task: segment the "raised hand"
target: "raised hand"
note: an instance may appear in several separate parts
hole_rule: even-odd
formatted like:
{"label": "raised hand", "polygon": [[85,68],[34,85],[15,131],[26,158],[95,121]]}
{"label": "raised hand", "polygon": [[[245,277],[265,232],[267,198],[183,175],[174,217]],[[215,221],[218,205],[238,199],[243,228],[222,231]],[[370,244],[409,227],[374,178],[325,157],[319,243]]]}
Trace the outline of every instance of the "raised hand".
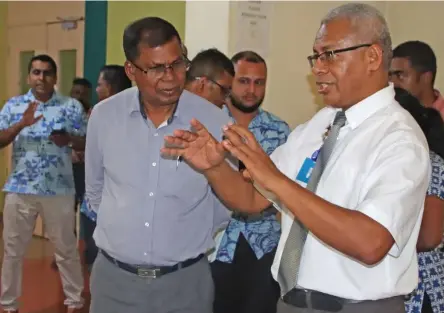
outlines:
{"label": "raised hand", "polygon": [[222,143],[223,147],[227,150],[234,156],[244,163],[246,170],[244,170],[243,175],[245,179],[251,180],[266,190],[271,192],[277,185],[277,181],[285,177],[277,168],[256,140],[253,134],[246,129],[238,125],[230,125],[225,128],[224,131],[225,138]]}
{"label": "raised hand", "polygon": [[30,102],[21,119],[20,122],[23,126],[23,127],[27,127],[32,125],[39,121],[43,116],[44,115],[40,115],[36,117],[35,118],[35,113],[38,106],[38,102],[32,101],[34,102]]}
{"label": "raised hand", "polygon": [[165,141],[167,145],[161,149],[161,153],[166,156],[177,157],[181,157],[185,160],[192,166],[198,170],[203,171],[207,170],[220,164],[224,161],[226,152],[221,143],[217,141],[199,121],[193,118],[191,125],[194,130],[194,132],[183,130],[175,130],[172,136],[166,136]]}

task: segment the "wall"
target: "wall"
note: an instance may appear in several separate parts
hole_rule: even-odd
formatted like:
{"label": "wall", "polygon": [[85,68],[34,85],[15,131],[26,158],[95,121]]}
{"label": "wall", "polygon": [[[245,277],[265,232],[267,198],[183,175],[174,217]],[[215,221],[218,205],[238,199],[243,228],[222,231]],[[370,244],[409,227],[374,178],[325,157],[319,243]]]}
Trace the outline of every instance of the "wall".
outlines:
{"label": "wall", "polygon": [[[262,107],[285,119],[293,127],[310,119],[323,105],[316,92],[307,58],[312,52],[312,45],[322,17],[326,15],[329,10],[347,2],[316,2],[302,2],[278,1],[273,3],[271,18],[270,41],[269,55],[266,59],[269,69],[266,98]],[[231,53],[234,53],[234,32],[238,31],[232,21],[230,40]],[[385,13],[386,9],[386,2],[367,2]],[[235,14],[236,3],[232,3]]]}
{"label": "wall", "polygon": [[[85,55],[83,67],[84,73],[84,77],[88,79],[92,84],[92,90],[96,89],[98,77],[102,66],[106,64],[106,53],[107,31],[107,9],[108,5],[107,1],[85,1],[85,22],[84,45],[85,49],[84,54]],[[97,101],[97,96],[96,92],[92,92],[92,102],[93,106]]]}
{"label": "wall", "polygon": [[[5,102],[7,98],[6,81],[7,74],[6,67],[7,45],[3,43],[0,47],[0,109]],[[0,42],[5,43],[7,42],[7,28],[6,24],[7,18],[8,2],[0,2]],[[7,169],[6,150],[2,149],[0,152],[0,189],[4,184],[5,180],[7,177]],[[4,195],[2,192],[0,195],[0,211],[2,211],[4,203]]]}
{"label": "wall", "polygon": [[125,27],[130,23],[140,18],[150,16],[157,16],[165,19],[172,23],[177,29],[182,38],[185,33],[185,1],[129,1],[110,1],[108,4],[108,16],[107,39],[107,49],[106,58],[107,64],[123,64],[125,60],[122,45],[122,38]]}

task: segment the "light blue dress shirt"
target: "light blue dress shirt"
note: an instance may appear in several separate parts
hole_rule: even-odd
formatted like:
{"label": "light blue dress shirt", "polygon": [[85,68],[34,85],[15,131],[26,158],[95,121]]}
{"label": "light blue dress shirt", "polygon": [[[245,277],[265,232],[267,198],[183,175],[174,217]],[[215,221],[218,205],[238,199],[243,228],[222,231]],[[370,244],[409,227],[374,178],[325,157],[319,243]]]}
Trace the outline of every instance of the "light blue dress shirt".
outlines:
{"label": "light blue dress shirt", "polygon": [[[233,262],[235,251],[240,234],[243,234],[258,259],[262,258],[264,254],[270,253],[277,245],[279,241],[281,230],[280,224],[276,219],[276,215],[269,215],[258,221],[250,222],[245,222],[232,218],[223,236],[216,255],[216,260],[227,263]],[[250,123],[249,128],[265,152],[269,155],[279,146],[285,143],[291,130],[287,123],[269,112],[260,109],[259,112]]]}
{"label": "light blue dress shirt", "polygon": [[[54,93],[50,100],[38,105],[35,116],[43,115],[43,118],[33,125],[25,128],[20,132],[13,142],[12,163],[12,171],[2,191],[13,193],[27,194],[48,196],[53,195],[75,195],[75,190],[72,170],[71,147],[59,147],[48,139],[53,129],[64,129],[71,135],[84,136],[86,128],[86,115],[81,104],[77,100]],[[0,112],[0,130],[6,129],[20,121],[30,102],[37,101],[31,91],[26,94],[9,99]]]}
{"label": "light blue dress shirt", "polygon": [[86,201],[89,211],[94,211],[97,216],[97,225],[94,236],[97,246],[118,260],[131,264],[167,266],[192,258],[204,253],[214,246],[213,233],[216,225],[229,220],[229,212],[213,193],[209,184],[204,175],[190,167],[185,161],[161,156],[160,150],[164,145],[164,137],[173,133],[177,129],[190,129],[190,122],[194,117],[204,124],[217,140],[222,139],[222,127],[230,121],[227,114],[202,98],[187,91],[184,91],[171,118],[156,128],[150,119],[145,119],[142,114],[137,87],[133,87],[105,100],[94,107],[88,123],[88,131],[85,162],[86,168]]}

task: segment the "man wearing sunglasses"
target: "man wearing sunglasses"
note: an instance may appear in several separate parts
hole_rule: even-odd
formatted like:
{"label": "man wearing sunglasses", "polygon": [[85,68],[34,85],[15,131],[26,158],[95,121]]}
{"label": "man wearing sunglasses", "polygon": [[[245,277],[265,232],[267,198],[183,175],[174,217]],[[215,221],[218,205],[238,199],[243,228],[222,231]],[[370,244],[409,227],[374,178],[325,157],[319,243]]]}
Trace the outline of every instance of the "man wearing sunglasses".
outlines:
{"label": "man wearing sunglasses", "polygon": [[[270,207],[257,214],[246,214],[235,211],[216,252],[215,261],[211,263],[212,272],[215,283],[215,296],[214,313],[272,313],[276,311],[276,305],[279,294],[279,286],[272,278],[270,270],[280,236],[280,225],[276,218],[276,209]],[[265,96],[265,92],[267,76],[267,68],[265,60],[259,55],[252,51],[243,51],[234,55],[231,60],[235,68],[235,75],[229,100],[224,109],[237,124],[249,129],[260,143],[263,150],[269,155],[279,146],[285,143],[290,132],[288,124],[276,116],[260,108]]]}
{"label": "man wearing sunglasses", "polygon": [[230,59],[221,52],[214,48],[199,52],[192,60],[186,77],[187,82],[185,88],[189,91],[203,98],[216,105],[217,107],[222,108],[229,96],[234,74],[234,67]]}
{"label": "man wearing sunglasses", "polygon": [[208,262],[204,254],[214,246],[213,231],[216,222],[229,221],[229,213],[216,197],[204,175],[193,168],[181,158],[171,158],[163,156],[159,152],[164,143],[164,136],[173,134],[174,130],[187,127],[193,117],[201,119],[217,139],[222,140],[222,126],[230,121],[227,114],[204,99],[184,89],[189,62],[185,56],[180,36],[174,26],[161,18],[147,17],[131,23],[124,31],[123,46],[126,57],[125,68],[126,74],[137,85],[100,102],[93,109],[89,120],[86,153],[86,203],[91,217],[97,216],[97,223],[93,237],[99,250],[91,275],[91,313],[138,313],[142,312],[211,313],[214,295],[214,287]]}

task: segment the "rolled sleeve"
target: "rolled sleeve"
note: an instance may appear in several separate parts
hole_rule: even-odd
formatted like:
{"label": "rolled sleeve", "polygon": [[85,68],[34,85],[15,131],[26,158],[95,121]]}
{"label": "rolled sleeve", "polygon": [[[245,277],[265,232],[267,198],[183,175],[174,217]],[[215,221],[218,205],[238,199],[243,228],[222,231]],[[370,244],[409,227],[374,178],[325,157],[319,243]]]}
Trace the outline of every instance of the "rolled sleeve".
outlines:
{"label": "rolled sleeve", "polygon": [[103,156],[99,139],[100,122],[100,117],[97,111],[93,110],[89,120],[87,128],[88,136],[86,137],[85,160],[85,200],[88,211],[93,211],[97,215],[101,201],[104,182],[104,177]]}
{"label": "rolled sleeve", "polygon": [[71,99],[72,102],[70,107],[71,111],[69,115],[71,120],[72,126],[71,124],[72,130],[74,130],[77,136],[84,136],[86,135],[87,125],[87,117],[85,112],[84,111],[83,107],[80,102],[74,99]]}
{"label": "rolled sleeve", "polygon": [[389,252],[390,255],[397,257],[401,254],[409,239],[419,218],[422,216],[425,197],[429,182],[430,172],[430,163],[428,153],[424,148],[413,143],[400,143],[392,145],[390,149],[384,149],[382,153],[375,162],[370,175],[365,179],[364,186],[362,190],[366,191],[364,198],[357,210],[371,218],[380,224],[388,230],[394,239],[395,243]]}
{"label": "rolled sleeve", "polygon": [[11,125],[11,113],[10,102],[6,102],[0,112],[0,130],[4,130],[10,127]]}

